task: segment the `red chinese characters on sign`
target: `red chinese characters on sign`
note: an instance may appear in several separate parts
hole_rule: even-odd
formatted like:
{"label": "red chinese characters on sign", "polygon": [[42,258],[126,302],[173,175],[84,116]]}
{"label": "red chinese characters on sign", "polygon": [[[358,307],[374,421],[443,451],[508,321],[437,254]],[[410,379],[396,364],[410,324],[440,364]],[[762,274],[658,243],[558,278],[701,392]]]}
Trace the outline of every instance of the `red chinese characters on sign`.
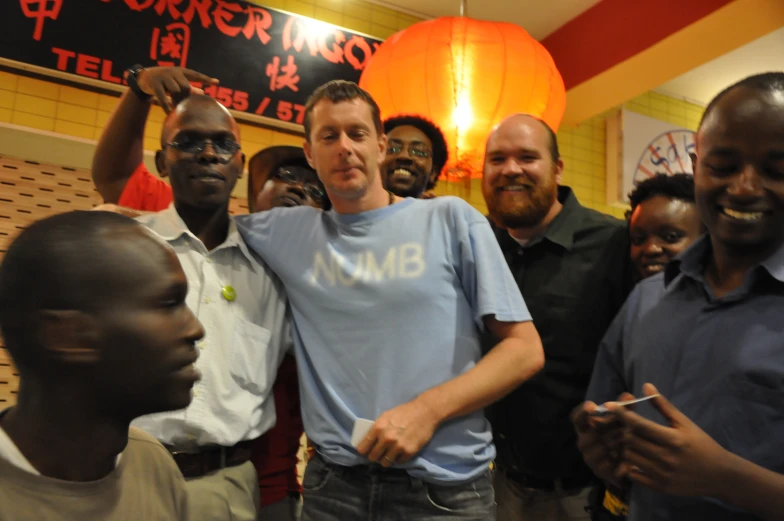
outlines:
{"label": "red chinese characters on sign", "polygon": [[189,46],[190,44],[190,30],[189,26],[183,23],[173,23],[165,26],[165,32],[156,27],[153,31],[150,52],[150,58],[157,61],[158,65],[163,66],[175,66],[186,67]]}
{"label": "red chinese characters on sign", "polygon": [[44,22],[47,18],[53,20],[58,18],[62,5],[62,0],[20,0],[20,6],[25,17],[35,19],[36,23],[33,35],[33,39],[37,41],[41,40],[43,30]]}
{"label": "red chinese characters on sign", "polygon": [[268,64],[266,68],[266,74],[270,79],[270,90],[275,91],[284,88],[288,88],[295,92],[299,91],[298,83],[300,78],[297,74],[297,66],[294,61],[294,56],[288,55],[286,64],[280,67],[280,57],[274,56],[272,63]]}
{"label": "red chinese characters on sign", "polygon": [[[153,8],[160,17],[166,12],[174,20],[183,20],[186,24],[190,24],[197,14],[202,28],[208,28],[214,23],[216,28],[225,35],[235,37],[242,33],[249,41],[255,34],[263,44],[267,44],[271,38],[268,32],[272,24],[272,17],[268,11],[260,7],[224,0],[124,0],[130,9],[137,11],[142,11]],[[214,6],[213,12],[209,10]]]}

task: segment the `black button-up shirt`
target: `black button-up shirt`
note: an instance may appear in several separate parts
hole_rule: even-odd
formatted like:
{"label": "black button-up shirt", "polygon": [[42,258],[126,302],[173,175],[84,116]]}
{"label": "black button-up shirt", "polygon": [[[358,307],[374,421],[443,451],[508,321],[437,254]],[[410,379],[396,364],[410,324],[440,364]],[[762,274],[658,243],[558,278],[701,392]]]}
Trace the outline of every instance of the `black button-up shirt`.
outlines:
{"label": "black button-up shirt", "polygon": [[540,480],[590,480],[591,475],[576,446],[576,435],[569,417],[571,410],[584,400],[600,341],[634,284],[634,273],[629,257],[628,229],[624,222],[580,205],[569,187],[559,187],[558,199],[564,206],[542,235],[522,247],[503,229],[494,226],[494,231],[542,339],[546,360],[544,370],[487,410],[493,426],[500,468],[520,472]]}

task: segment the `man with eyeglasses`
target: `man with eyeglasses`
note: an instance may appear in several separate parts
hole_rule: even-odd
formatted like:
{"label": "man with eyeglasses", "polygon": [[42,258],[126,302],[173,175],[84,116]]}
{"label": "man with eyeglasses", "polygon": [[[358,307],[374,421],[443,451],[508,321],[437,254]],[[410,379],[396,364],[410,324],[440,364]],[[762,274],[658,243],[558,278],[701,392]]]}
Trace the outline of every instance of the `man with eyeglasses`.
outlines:
{"label": "man with eyeglasses", "polygon": [[[142,417],[133,424],[153,435],[168,448],[186,479],[189,507],[193,520],[256,520],[260,514],[259,481],[251,459],[253,442],[277,423],[272,390],[277,371],[290,345],[289,319],[286,298],[279,280],[257,254],[247,249],[228,210],[231,193],[244,168],[245,156],[241,151],[238,126],[229,112],[216,101],[190,88],[189,81],[215,82],[197,72],[176,68],[132,69],[126,75],[131,90],[125,93],[106,127],[95,154],[93,174],[97,189],[106,200],[141,210],[160,210],[163,204],[169,205],[164,211],[140,216],[139,220],[173,246],[190,284],[186,303],[205,327],[206,337],[197,344],[201,354],[196,364],[203,377],[194,387],[193,400],[185,410]],[[162,129],[161,148],[156,154],[156,165],[161,175],[170,179],[171,187],[148,172],[142,163],[143,132],[153,93],[168,113]]]}
{"label": "man with eyeglasses", "polygon": [[406,115],[386,119],[382,125],[388,140],[388,146],[385,158],[381,165],[382,178],[385,188],[400,197],[408,197],[428,199],[434,197],[433,190],[448,158],[447,144],[442,132],[435,124],[424,118],[414,115]]}

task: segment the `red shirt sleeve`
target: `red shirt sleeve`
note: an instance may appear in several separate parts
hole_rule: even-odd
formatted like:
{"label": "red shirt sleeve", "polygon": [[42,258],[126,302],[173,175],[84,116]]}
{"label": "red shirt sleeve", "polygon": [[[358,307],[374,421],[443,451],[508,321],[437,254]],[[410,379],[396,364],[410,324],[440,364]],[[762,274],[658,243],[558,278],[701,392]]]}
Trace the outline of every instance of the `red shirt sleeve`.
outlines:
{"label": "red shirt sleeve", "polygon": [[173,199],[172,191],[170,185],[150,173],[142,162],[133,173],[126,184],[120,197],[118,202],[118,206],[129,208],[142,211],[160,211],[166,209],[171,203]]}
{"label": "red shirt sleeve", "polygon": [[300,440],[303,432],[296,365],[293,357],[287,354],[279,369],[273,389],[276,411],[276,425],[256,441],[253,447],[252,460],[258,474],[262,506],[273,504],[286,498],[289,493],[300,493],[300,487],[297,477],[297,456],[300,446]]}

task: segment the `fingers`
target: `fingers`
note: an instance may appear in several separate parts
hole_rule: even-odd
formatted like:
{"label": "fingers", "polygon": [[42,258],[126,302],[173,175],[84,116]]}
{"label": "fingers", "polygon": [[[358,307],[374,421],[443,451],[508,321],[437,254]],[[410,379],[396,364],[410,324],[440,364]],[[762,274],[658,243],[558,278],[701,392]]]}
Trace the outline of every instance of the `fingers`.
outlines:
{"label": "fingers", "polygon": [[671,480],[671,474],[662,463],[650,460],[647,458],[633,452],[627,451],[625,455],[624,463],[626,467],[625,477],[636,481],[642,479],[647,483],[656,482],[665,482]]}
{"label": "fingers", "polygon": [[630,467],[626,473],[625,477],[640,485],[641,485],[647,488],[661,492],[666,492],[666,488],[662,486],[662,482],[636,467]]}
{"label": "fingers", "polygon": [[179,91],[185,94],[189,93],[193,87],[184,74],[176,74],[171,77],[177,84],[179,88]]}
{"label": "fingers", "polygon": [[145,85],[145,91],[152,92],[158,102],[167,114],[175,105],[191,94],[204,94],[203,90],[190,85],[191,81],[209,85],[218,84],[219,80],[190,69],[173,67],[166,67],[162,68],[154,68],[142,71],[140,79]]}
{"label": "fingers", "polygon": [[[662,395],[659,395],[651,400],[655,408],[668,420],[671,425],[682,425],[690,423],[687,417],[682,413],[666,398]],[[643,387],[643,391],[646,396],[651,396],[659,393],[655,386],[647,382]]]}
{"label": "fingers", "polygon": [[156,83],[153,87],[155,97],[160,104],[164,111],[168,114],[171,112],[172,107],[164,87],[162,83]]}
{"label": "fingers", "polygon": [[410,441],[405,438],[406,430],[387,423],[385,427],[381,427],[378,421],[375,426],[369,432],[357,448],[359,453],[366,456],[370,461],[379,463],[386,467],[396,464],[407,463],[416,451],[411,451],[407,449],[407,445],[411,445]]}
{"label": "fingers", "polygon": [[379,428],[377,432],[377,440],[367,457],[371,461],[380,463],[385,466],[391,466],[403,451],[401,438],[403,433],[398,429],[388,426],[383,428]]}
{"label": "fingers", "polygon": [[653,462],[665,462],[669,459],[668,456],[675,449],[672,447],[666,447],[652,442],[643,438],[635,436],[631,433],[627,432],[623,443],[624,451],[624,459],[628,459],[628,457],[632,456]]}
{"label": "fingers", "polygon": [[212,85],[219,83],[219,79],[210,77],[208,76],[193,70],[185,68],[181,68],[182,73],[187,80],[192,81],[197,81]]}
{"label": "fingers", "polygon": [[[383,456],[380,461],[381,465],[385,467],[389,467],[397,463],[405,463],[408,459],[403,453],[402,447],[396,444],[388,448],[388,449]],[[402,454],[403,458],[400,458]]]}
{"label": "fingers", "polygon": [[358,454],[364,455],[368,454],[374,446],[377,438],[375,433],[375,429],[371,429],[362,440],[357,447]]}
{"label": "fingers", "polygon": [[176,74],[171,77],[166,79],[166,86],[171,96],[173,102],[175,106],[190,95],[194,93],[194,89],[183,74]]}
{"label": "fingers", "polygon": [[[163,77],[161,81],[167,93],[171,98],[173,100],[183,97],[183,93],[182,88],[179,83],[175,77]],[[190,86],[188,85],[185,92],[190,92]]]}
{"label": "fingers", "polygon": [[370,461],[375,462],[379,462],[385,454],[390,447],[390,441],[379,438],[372,448],[367,456]]}
{"label": "fingers", "polygon": [[587,401],[575,408],[571,414],[571,418],[574,425],[578,432],[588,432],[592,427],[591,420],[597,409],[597,405],[591,401]]}
{"label": "fingers", "polygon": [[607,407],[610,412],[624,423],[633,435],[647,440],[659,445],[670,445],[672,428],[662,426],[644,418],[638,414],[618,405],[614,403],[609,403]]}

